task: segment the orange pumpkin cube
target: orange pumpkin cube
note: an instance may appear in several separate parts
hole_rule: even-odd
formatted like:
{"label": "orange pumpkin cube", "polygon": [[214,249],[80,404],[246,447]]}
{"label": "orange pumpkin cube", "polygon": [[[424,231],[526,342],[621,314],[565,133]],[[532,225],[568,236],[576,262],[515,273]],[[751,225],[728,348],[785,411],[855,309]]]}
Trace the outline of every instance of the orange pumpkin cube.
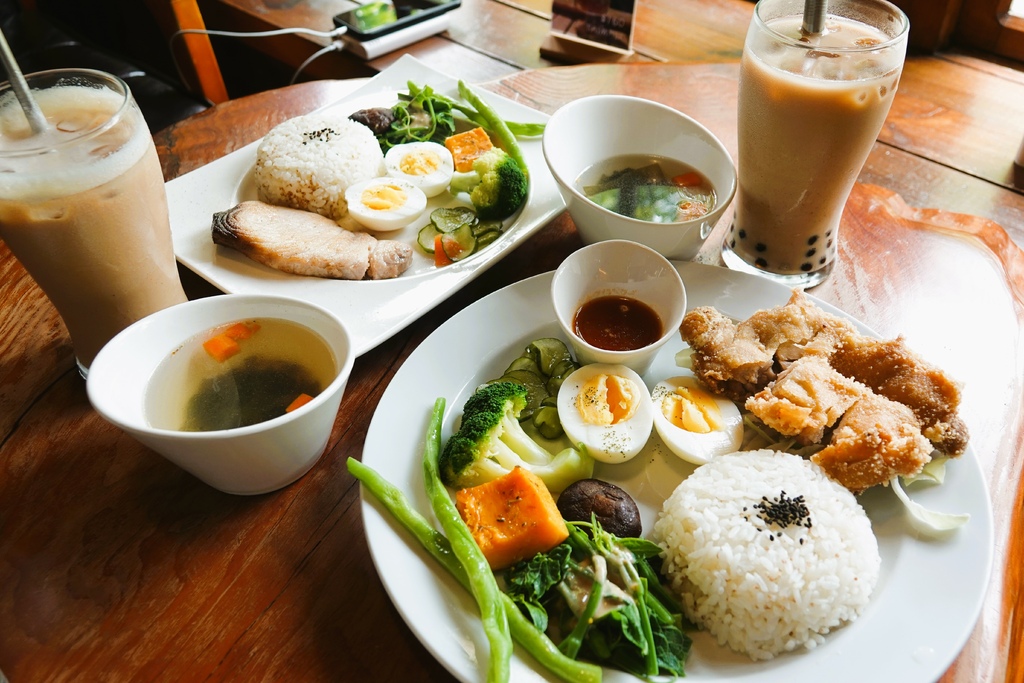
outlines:
{"label": "orange pumpkin cube", "polygon": [[484,153],[493,148],[493,143],[487,133],[481,126],[467,131],[450,136],[445,139],[445,146],[452,154],[456,171],[463,172],[471,171],[473,167],[473,161]]}
{"label": "orange pumpkin cube", "polygon": [[541,479],[527,470],[517,466],[512,472],[484,484],[456,491],[456,506],[492,569],[496,571],[552,549],[568,537],[568,530],[552,496]]}

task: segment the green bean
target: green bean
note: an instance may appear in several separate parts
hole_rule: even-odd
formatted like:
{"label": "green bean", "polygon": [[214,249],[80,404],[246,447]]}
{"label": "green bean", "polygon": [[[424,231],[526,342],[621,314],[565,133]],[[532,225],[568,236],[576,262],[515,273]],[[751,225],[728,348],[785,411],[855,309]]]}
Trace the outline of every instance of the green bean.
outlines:
{"label": "green bean", "polygon": [[636,602],[640,615],[640,622],[646,644],[643,651],[646,671],[646,677],[649,678],[657,675],[659,671],[659,666],[653,633],[647,608],[646,594],[647,594],[647,579],[640,579],[640,593]]}
{"label": "green bean", "polygon": [[592,588],[585,606],[579,617],[575,626],[571,633],[560,643],[559,648],[566,656],[575,658],[586,634],[594,620],[594,615],[603,597],[603,582],[594,577]]}
{"label": "green bean", "polygon": [[526,123],[505,121],[511,133],[517,137],[537,137],[542,136],[546,126],[544,123]]}
{"label": "green bean", "polygon": [[[546,124],[540,123],[504,121],[509,130],[516,138],[525,137],[538,137],[543,135]],[[490,126],[489,122],[474,109],[464,105],[456,104],[452,107],[463,115],[468,122],[486,129]]]}
{"label": "green bean", "polygon": [[487,127],[495,134],[506,153],[514,159],[528,176],[529,171],[517,138],[513,135],[504,119],[488,104],[473,91],[465,82],[460,80],[458,86],[460,96],[475,109],[487,122]]}
{"label": "green bean", "polygon": [[423,466],[426,491],[434,513],[467,575],[472,593],[478,604],[484,629],[490,648],[487,680],[492,683],[506,683],[509,679],[510,661],[513,649],[506,611],[501,598],[502,594],[486,559],[459,513],[441,480],[438,465],[441,438],[440,433],[445,401],[440,397],[435,402],[429,425],[424,451]]}
{"label": "green bean", "polygon": [[[347,461],[347,468],[363,485],[414,537],[465,589],[469,590],[469,580],[462,565],[453,552],[447,538],[439,532],[419,513],[412,506],[404,494],[370,467],[350,457]],[[564,656],[550,639],[534,627],[507,595],[502,594],[511,633],[515,641],[522,646],[543,666],[561,679],[570,683],[600,683],[603,673],[600,667]]]}

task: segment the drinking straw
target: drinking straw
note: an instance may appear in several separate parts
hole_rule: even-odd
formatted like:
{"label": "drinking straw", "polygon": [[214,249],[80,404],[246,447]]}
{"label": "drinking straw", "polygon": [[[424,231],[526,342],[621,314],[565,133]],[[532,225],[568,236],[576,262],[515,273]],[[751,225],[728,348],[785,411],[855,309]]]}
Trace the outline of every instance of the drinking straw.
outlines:
{"label": "drinking straw", "polygon": [[31,94],[24,77],[2,30],[0,30],[0,61],[2,61],[12,87],[29,123],[30,128],[35,135],[41,133],[46,129],[47,125],[45,118]]}
{"label": "drinking straw", "polygon": [[827,0],[805,0],[802,29],[805,35],[816,35],[821,33],[824,28],[827,3]]}

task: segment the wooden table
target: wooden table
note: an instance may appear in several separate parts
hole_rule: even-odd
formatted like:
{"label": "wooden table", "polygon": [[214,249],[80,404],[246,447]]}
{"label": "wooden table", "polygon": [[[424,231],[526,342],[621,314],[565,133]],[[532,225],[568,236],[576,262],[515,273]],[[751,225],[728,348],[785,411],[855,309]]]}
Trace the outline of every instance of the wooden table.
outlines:
{"label": "wooden table", "polygon": [[[53,308],[0,242],[0,668],[12,681],[149,680],[437,681],[449,677],[404,625],[376,577],[361,526],[358,486],[345,470],[345,459],[359,456],[372,413],[390,378],[417,345],[455,310],[509,283],[553,268],[581,242],[564,214],[438,309],[357,360],[325,457],[309,474],[283,491],[247,499],[213,491],[100,419],[91,409],[76,373],[67,336]],[[1021,468],[1024,463],[1024,256],[1024,202],[1011,163],[1024,126],[1024,81],[1017,72],[958,57],[912,58],[890,117],[851,198],[841,231],[840,260],[832,279],[812,292],[888,336],[904,333],[910,345],[966,383],[963,409],[992,497],[996,531],[995,567],[983,612],[970,640],[942,681],[1024,681],[1024,512]],[[736,63],[686,65],[649,63],[515,71],[485,86],[548,112],[576,95],[606,92],[636,94],[669,103],[708,124],[735,153]],[[317,81],[232,101],[162,132],[157,139],[167,178],[176,177],[254,140],[279,121],[337,99],[349,86],[335,81]],[[699,258],[713,263],[724,223]],[[184,272],[193,295],[209,294],[212,288]]]}
{"label": "wooden table", "polygon": [[[1024,245],[1024,210],[1019,200],[1024,186],[1024,171],[1011,163],[1024,135],[1024,64],[1012,69],[959,51],[913,57],[908,61],[897,98],[875,154],[861,180],[896,190],[909,204],[981,216],[1001,224],[1018,244]],[[551,29],[551,0],[463,0],[461,7],[450,14],[449,30],[400,50],[366,62],[346,52],[329,53],[311,62],[302,73],[310,78],[345,78],[372,75],[391,65],[403,53],[410,53],[434,68],[476,83],[498,80],[524,70],[558,65],[562,62],[545,57],[540,48]],[[633,55],[608,55],[609,62],[653,64],[671,62],[722,64],[738,62],[754,4],[745,0],[637,0]],[[332,30],[332,16],[350,5],[349,0],[200,0],[208,28],[252,31],[298,27]],[[325,39],[296,35],[244,40],[247,44],[294,69],[329,42]],[[584,94],[591,84],[573,78],[571,69],[564,78],[569,93]],[[669,81],[650,93],[666,100],[684,95]],[[616,69],[593,72],[607,88],[618,78]],[[558,99],[535,102],[528,91],[523,100],[548,110]]]}

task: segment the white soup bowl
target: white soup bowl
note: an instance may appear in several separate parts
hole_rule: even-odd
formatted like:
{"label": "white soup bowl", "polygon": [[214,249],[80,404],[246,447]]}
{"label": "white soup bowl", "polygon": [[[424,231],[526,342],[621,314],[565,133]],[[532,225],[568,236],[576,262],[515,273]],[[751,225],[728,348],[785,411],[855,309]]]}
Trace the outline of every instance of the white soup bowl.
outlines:
{"label": "white soup bowl", "polygon": [[[225,294],[191,301],[156,312],[126,328],[103,347],[91,366],[86,380],[89,400],[102,417],[212,487],[231,494],[261,494],[281,488],[300,478],[316,463],[326,448],[354,360],[350,335],[342,321],[325,309],[299,300],[279,296]],[[257,318],[276,318],[294,322],[316,332],[327,344],[335,359],[335,378],[311,401],[285,415],[252,425],[212,431],[182,431],[153,427],[145,415],[146,397],[154,373],[163,360],[195,336],[227,323]]]}
{"label": "white soup bowl", "polygon": [[[544,156],[584,245],[610,239],[627,239],[649,246],[669,259],[688,260],[694,258],[734,197],[737,184],[736,169],[729,152],[716,136],[694,119],[669,106],[641,98],[616,95],[595,95],[577,99],[559,108],[546,123],[542,144]],[[687,164],[707,177],[717,194],[714,208],[702,217],[680,222],[656,223],[621,215],[588,199],[578,186],[581,174],[595,166],[624,155],[640,155],[668,158]]]}

